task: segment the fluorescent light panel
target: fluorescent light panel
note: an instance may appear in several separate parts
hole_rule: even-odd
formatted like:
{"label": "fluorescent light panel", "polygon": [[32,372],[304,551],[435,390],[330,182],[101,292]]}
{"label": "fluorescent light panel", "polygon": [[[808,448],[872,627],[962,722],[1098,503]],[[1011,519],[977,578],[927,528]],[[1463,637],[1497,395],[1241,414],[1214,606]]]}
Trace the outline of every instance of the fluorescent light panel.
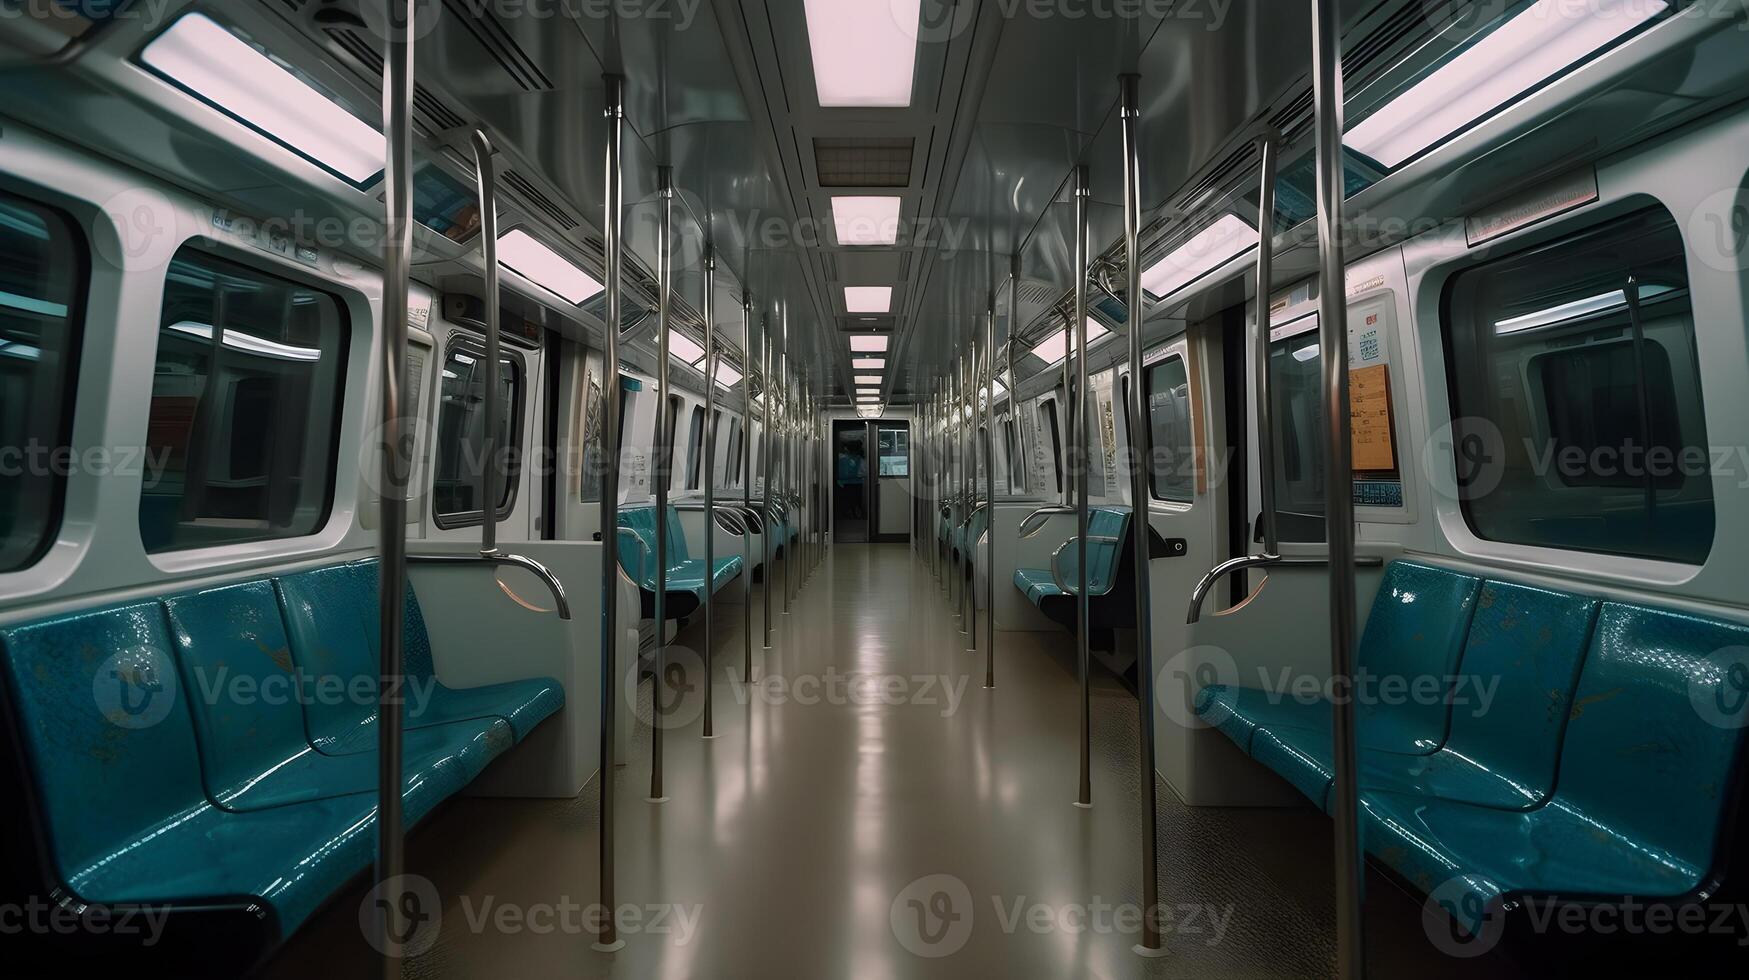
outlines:
{"label": "fluorescent light panel", "polygon": [[1345,138],[1346,145],[1391,169],[1580,61],[1668,9],[1665,0],[1598,0],[1576,5],[1567,0],[1539,0],[1350,128]]}
{"label": "fluorescent light panel", "polygon": [[822,107],[903,107],[911,105],[918,37],[922,0],[806,0],[804,5],[818,101]]}
{"label": "fluorescent light panel", "polygon": [[706,353],[704,349],[689,338],[670,329],[668,333],[669,354],[690,365],[695,365],[704,359]]}
{"label": "fluorescent light panel", "polygon": [[847,313],[886,313],[890,311],[893,286],[845,286],[844,290]]}
{"label": "fluorescent light panel", "polygon": [[387,144],[381,133],[207,16],[193,12],[180,18],[145,47],[140,57],[146,65],[234,117],[357,184],[364,184],[383,171]]}
{"label": "fluorescent light panel", "polygon": [[852,358],[852,370],[884,370],[885,362],[885,358]]}
{"label": "fluorescent light panel", "polygon": [[[1032,348],[1032,354],[1042,359],[1050,366],[1062,361],[1066,356],[1070,339],[1066,328],[1054,333]],[[1088,344],[1089,348],[1097,340],[1109,332],[1096,321],[1090,318],[1086,320]]]}
{"label": "fluorescent light panel", "polygon": [[580,268],[521,229],[515,229],[500,237],[496,246],[500,264],[574,304],[580,304],[602,291],[602,286]]}
{"label": "fluorescent light panel", "polygon": [[849,340],[850,350],[854,352],[884,352],[888,350],[889,339],[886,335],[852,335]]}
{"label": "fluorescent light panel", "polygon": [[897,196],[835,196],[831,198],[837,242],[843,246],[863,246],[896,245],[898,237],[901,198]]}
{"label": "fluorescent light panel", "polygon": [[854,380],[857,385],[880,385],[883,379],[878,375],[855,375]]}
{"label": "fluorescent light panel", "polygon": [[[1627,298],[1624,290],[1614,290],[1609,292],[1565,303],[1536,312],[1497,321],[1495,326],[1496,334],[1509,334],[1627,308]],[[1639,299],[1645,301],[1672,291],[1673,287],[1653,284],[1639,287]]]}
{"label": "fluorescent light panel", "polygon": [[1140,284],[1153,296],[1164,298],[1257,245],[1258,237],[1256,229],[1236,215],[1226,214],[1195,235],[1144,271]]}
{"label": "fluorescent light panel", "polygon": [[718,384],[726,388],[732,388],[742,380],[743,374],[719,358],[719,362],[715,377]]}

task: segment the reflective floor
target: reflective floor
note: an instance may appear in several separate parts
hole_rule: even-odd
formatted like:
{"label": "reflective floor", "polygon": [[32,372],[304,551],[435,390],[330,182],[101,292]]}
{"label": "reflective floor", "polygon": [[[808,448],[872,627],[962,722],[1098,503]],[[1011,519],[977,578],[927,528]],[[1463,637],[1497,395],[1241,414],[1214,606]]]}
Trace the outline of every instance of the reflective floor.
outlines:
{"label": "reflective floor", "polygon": [[[1312,809],[1186,809],[1161,784],[1161,900],[1168,914],[1166,958],[1145,960],[1132,952],[1141,897],[1137,703],[1111,676],[1095,672],[1092,810],[1077,809],[1077,687],[1067,634],[999,633],[995,690],[984,690],[984,652],[971,653],[940,585],[906,545],[842,545],[811,576],[787,615],[774,594],[773,650],[754,649],[759,685],[740,685],[740,602],[730,602],[717,624],[714,739],[701,739],[700,697],[679,702],[665,744],[666,804],[649,803],[649,727],[640,724],[632,759],[616,773],[618,894],[626,946],[612,955],[593,951],[583,909],[596,901],[598,800],[594,783],[578,801],[455,800],[410,836],[408,869],[431,880],[444,909],[432,947],[403,964],[409,977],[823,978],[1296,977],[1329,975],[1333,969],[1330,822]],[[1427,943],[1418,902],[1375,877],[1368,894],[1369,959],[1375,977],[1510,976],[1506,963],[1448,960]],[[269,977],[361,977],[381,974],[358,924],[363,884],[322,912],[263,972]],[[703,643],[696,624],[675,641],[678,660]],[[649,718],[650,684],[644,684],[640,714]]]}

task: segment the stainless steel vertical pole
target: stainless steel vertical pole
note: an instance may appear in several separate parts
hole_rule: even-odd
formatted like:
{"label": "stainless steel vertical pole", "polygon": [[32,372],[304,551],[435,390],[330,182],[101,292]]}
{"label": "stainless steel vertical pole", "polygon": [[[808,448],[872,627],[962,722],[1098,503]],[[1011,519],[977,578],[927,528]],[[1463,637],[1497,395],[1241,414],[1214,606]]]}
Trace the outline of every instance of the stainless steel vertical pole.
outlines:
{"label": "stainless steel vertical pole", "polygon": [[669,544],[667,511],[670,486],[674,413],[669,359],[672,276],[672,232],[673,192],[671,168],[665,166],[658,169],[659,218],[658,227],[658,311],[657,420],[654,450],[655,516],[655,554],[654,625],[656,630],[652,688],[651,775],[648,803],[667,802],[663,785],[664,768],[663,739],[666,717],[664,689],[667,682],[666,659],[667,637],[665,600]]}
{"label": "stainless steel vertical pole", "polygon": [[1259,244],[1256,268],[1256,295],[1253,331],[1254,372],[1258,423],[1259,485],[1261,504],[1261,530],[1265,555],[1279,554],[1278,522],[1275,499],[1276,481],[1270,354],[1270,316],[1272,289],[1278,135],[1272,131],[1258,138],[1260,165]]}
{"label": "stainless steel vertical pole", "polygon": [[994,660],[995,630],[994,607],[995,583],[994,549],[997,531],[995,463],[994,453],[995,437],[996,318],[995,295],[992,291],[986,323],[984,387],[987,393],[985,407],[985,440],[984,451],[987,473],[987,512],[985,544],[986,666],[985,688],[994,688]]}
{"label": "stainless steel vertical pole", "polygon": [[619,374],[619,325],[621,321],[623,188],[621,171],[624,105],[624,79],[618,75],[604,75],[606,134],[603,238],[604,242],[603,419],[601,433],[607,451],[601,454],[602,612],[600,686],[600,765],[599,908],[608,910],[593,948],[607,953],[622,947],[615,920],[614,811],[615,760],[614,751],[616,704],[620,691],[616,656],[620,643],[618,616],[619,582],[618,535],[618,501],[621,445],[620,428],[623,395]]}
{"label": "stainless steel vertical pole", "polygon": [[1089,434],[1087,346],[1088,210],[1091,191],[1087,167],[1076,167],[1074,188],[1075,216],[1073,318],[1074,391],[1072,396],[1074,439],[1073,468],[1076,491],[1078,579],[1076,583],[1077,626],[1077,661],[1080,690],[1080,773],[1077,806],[1092,806],[1090,751],[1091,728],[1090,685],[1090,605],[1088,593],[1089,477]]}
{"label": "stainless steel vertical pole", "polygon": [[1120,78],[1124,189],[1124,239],[1129,336],[1130,380],[1127,405],[1129,434],[1136,624],[1138,692],[1142,761],[1141,782],[1144,832],[1142,941],[1135,950],[1144,955],[1164,954],[1160,927],[1157,873],[1158,843],[1154,684],[1152,643],[1149,517],[1151,498],[1148,477],[1153,451],[1146,399],[1143,351],[1147,296],[1141,285],[1141,255],[1140,250],[1141,202],[1139,144],[1140,108],[1138,75],[1126,74]]}
{"label": "stainless steel vertical pole", "polygon": [[1316,191],[1320,265],[1319,296],[1320,336],[1327,439],[1325,484],[1326,526],[1329,556],[1332,684],[1339,696],[1333,702],[1335,875],[1338,976],[1350,980],[1364,976],[1363,902],[1356,759],[1355,709],[1352,697],[1356,629],[1355,530],[1353,521],[1351,428],[1344,247],[1343,101],[1338,6],[1335,0],[1313,0]]}
{"label": "stainless steel vertical pole", "polygon": [[497,553],[496,542],[502,468],[498,440],[501,410],[500,384],[501,358],[500,290],[497,259],[496,176],[492,145],[484,132],[476,128],[470,137],[476,165],[478,201],[481,219],[480,239],[482,252],[485,317],[485,374],[482,398],[484,415],[483,460],[480,477],[481,523],[481,556],[491,556]]}
{"label": "stainless steel vertical pole", "polygon": [[775,398],[775,387],[772,382],[770,320],[767,314],[762,320],[763,367],[761,373],[761,404],[762,408],[761,445],[761,516],[765,526],[765,539],[766,555],[762,560],[763,630],[763,649],[772,648],[771,593],[778,532],[772,525],[771,506],[773,490],[772,472],[775,437],[773,427],[773,405]]}
{"label": "stainless steel vertical pole", "polygon": [[714,329],[714,290],[715,258],[712,243],[706,240],[703,252],[704,292],[702,315],[704,321],[703,334],[705,350],[705,389],[706,393],[703,479],[705,499],[705,586],[703,600],[704,649],[703,653],[704,691],[703,738],[714,738],[713,656],[714,652],[713,599],[715,580],[715,552],[714,543],[716,527],[715,464],[717,416],[716,379],[718,357]]}
{"label": "stainless steel vertical pole", "polygon": [[[741,470],[744,511],[752,512],[752,482],[753,402],[752,381],[755,375],[752,335],[751,303],[749,294],[744,290],[742,296],[743,375],[741,380],[743,399],[743,428],[741,446],[743,456]],[[752,683],[752,651],[751,628],[753,576],[756,565],[752,551],[755,536],[750,533],[744,536],[743,609],[743,683]],[[758,539],[761,549],[770,530],[763,527]]]}
{"label": "stainless steel vertical pole", "polygon": [[[780,424],[779,463],[786,502],[793,501],[793,447],[790,430],[792,422],[790,408],[789,325],[788,308],[786,304],[782,319],[782,343],[779,364],[780,389],[783,396]],[[788,514],[784,543],[783,615],[789,615],[793,588],[792,577],[795,564],[795,548],[789,540],[790,526],[801,518],[797,512]],[[799,540],[800,528],[793,528],[796,532]]]}
{"label": "stainless steel vertical pole", "polygon": [[[397,949],[416,925],[408,916],[411,892],[406,889],[402,786],[403,776],[404,593],[406,589],[406,500],[411,458],[404,447],[411,437],[404,409],[412,234],[412,108],[415,45],[414,0],[388,0],[390,30],[387,39],[383,107],[386,148],[385,175],[387,208],[382,317],[381,369],[383,376],[379,552],[379,644],[377,824],[375,866],[385,950]],[[385,978],[401,977],[400,957],[385,954],[380,970]]]}

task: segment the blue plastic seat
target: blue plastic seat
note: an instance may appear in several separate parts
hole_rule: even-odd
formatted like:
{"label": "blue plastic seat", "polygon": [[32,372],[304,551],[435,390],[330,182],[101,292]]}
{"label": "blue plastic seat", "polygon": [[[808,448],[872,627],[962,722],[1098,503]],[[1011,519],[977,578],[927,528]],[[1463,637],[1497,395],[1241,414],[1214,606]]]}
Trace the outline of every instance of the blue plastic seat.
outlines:
{"label": "blue plastic seat", "polygon": [[[208,797],[226,810],[255,810],[316,799],[375,792],[378,767],[373,753],[332,756],[316,751],[305,736],[304,706],[320,700],[357,698],[368,689],[321,684],[294,664],[272,583],[263,579],[166,599],[180,681],[192,714]],[[405,804],[408,815],[416,820],[482,772],[487,764],[512,745],[515,738],[506,719],[489,716],[408,729],[404,736]],[[422,691],[414,685],[409,696],[420,699]],[[375,684],[367,692],[374,700]]]}
{"label": "blue plastic seat", "polygon": [[1608,895],[1677,900],[1708,887],[1718,864],[1743,746],[1741,718],[1724,725],[1696,707],[1733,692],[1731,651],[1749,646],[1749,627],[1634,605],[1605,602],[1599,611],[1561,741],[1558,776],[1552,796],[1536,808],[1508,810],[1421,794],[1380,791],[1362,794],[1366,848],[1405,879],[1428,891],[1459,881],[1447,906],[1462,926],[1475,933],[1491,903],[1521,895]]}
{"label": "blue plastic seat", "polygon": [[[1419,793],[1501,808],[1525,808],[1541,802],[1551,792],[1561,734],[1583,654],[1599,604],[1596,599],[1489,579],[1481,586],[1461,656],[1457,685],[1447,690],[1448,733],[1437,749],[1426,753],[1377,747],[1392,726],[1380,722],[1390,716],[1403,723],[1401,709],[1363,705],[1358,712],[1360,788]],[[1334,775],[1334,753],[1326,707],[1317,729],[1280,725],[1259,734],[1250,749],[1252,756],[1284,776],[1328,812]]]}
{"label": "blue plastic seat", "polygon": [[[103,904],[150,904],[179,909],[233,908],[249,917],[266,918],[268,934],[281,938],[291,933],[333,893],[370,864],[373,855],[375,793],[355,794],[235,813],[214,805],[206,795],[187,691],[179,688],[163,606],[151,601],[0,630],[9,695],[46,837],[49,870],[79,901]],[[113,691],[115,702],[104,709],[93,691]]]}
{"label": "blue plastic seat", "polygon": [[[1130,553],[1128,532],[1130,511],[1128,507],[1101,506],[1089,508],[1088,591],[1090,599],[1090,614],[1095,628],[1106,629],[1134,623],[1133,594],[1117,587],[1130,580],[1127,557]],[[1075,630],[1078,613],[1075,595],[1058,585],[1050,568],[1016,568],[1013,580],[1015,587],[1044,614],[1067,629]],[[1079,577],[1079,550],[1073,537],[1065,544],[1060,566],[1064,581],[1073,587]]]}
{"label": "blue plastic seat", "polygon": [[[691,557],[677,510],[671,507],[666,512],[667,566],[664,578],[664,616],[668,619],[679,619],[692,615],[702,604],[708,584],[704,559]],[[656,507],[636,507],[619,511],[621,545],[619,551],[620,567],[640,586],[642,614],[646,619],[654,616],[657,577],[654,559],[656,548]],[[739,554],[717,558],[709,576],[708,586],[714,595],[743,571],[744,560]],[[788,533],[780,528],[778,534]]]}
{"label": "blue plastic seat", "polygon": [[[323,701],[307,707],[306,721],[312,747],[331,756],[373,751],[377,740],[373,701],[379,670],[379,563],[375,558],[277,577],[275,582],[285,620],[293,660],[305,674],[367,689],[371,696],[366,703]],[[410,694],[403,708],[408,731],[460,721],[502,719],[508,723],[514,740],[521,741],[538,723],[564,706],[563,687],[548,677],[463,689],[449,688],[436,680],[429,635],[416,596],[410,586],[404,595],[404,663]]]}
{"label": "blue plastic seat", "polygon": [[[1377,677],[1451,677],[1455,672],[1482,583],[1476,577],[1411,561],[1395,561],[1386,570],[1357,649],[1357,667]],[[1211,684],[1197,693],[1196,710],[1248,753],[1276,769],[1321,805],[1329,777],[1303,771],[1329,755],[1331,709],[1327,700],[1301,701],[1289,693]],[[1356,705],[1358,743],[1369,749],[1419,757],[1436,751],[1446,740],[1447,712],[1444,703],[1382,703],[1374,701]]]}

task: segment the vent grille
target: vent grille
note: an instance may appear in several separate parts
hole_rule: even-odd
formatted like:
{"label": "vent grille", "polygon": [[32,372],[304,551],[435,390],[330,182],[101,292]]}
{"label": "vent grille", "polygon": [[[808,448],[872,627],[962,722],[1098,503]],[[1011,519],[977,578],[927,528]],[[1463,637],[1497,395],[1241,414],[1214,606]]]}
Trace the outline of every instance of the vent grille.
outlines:
{"label": "vent grille", "polygon": [[813,141],[818,184],[822,187],[907,187],[911,184],[911,170],[915,139],[910,137],[816,137]]}
{"label": "vent grille", "polygon": [[500,65],[511,79],[526,91],[545,91],[553,88],[553,82],[514,39],[492,13],[479,9],[482,5],[461,0],[445,0],[445,6],[452,16],[450,22],[461,26],[475,36],[481,45]]}
{"label": "vent grille", "polygon": [[500,179],[532,209],[538,211],[561,229],[568,230],[577,226],[579,220],[544,193],[537,189],[531,182],[515,171],[505,170],[500,175]]}
{"label": "vent grille", "polygon": [[[324,32],[337,47],[355,62],[365,75],[370,76],[380,85],[384,67],[382,54],[373,44],[350,28],[327,28]],[[467,121],[443,101],[424,88],[415,84],[414,95],[414,106],[420,122],[431,134],[464,127]]]}

